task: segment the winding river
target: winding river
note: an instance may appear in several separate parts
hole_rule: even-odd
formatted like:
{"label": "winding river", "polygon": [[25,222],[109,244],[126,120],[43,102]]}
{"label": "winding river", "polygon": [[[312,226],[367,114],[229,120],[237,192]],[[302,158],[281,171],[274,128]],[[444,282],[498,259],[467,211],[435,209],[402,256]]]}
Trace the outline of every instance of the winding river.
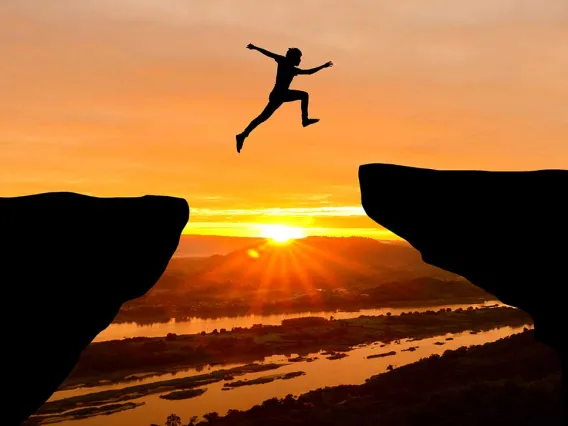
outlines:
{"label": "winding river", "polygon": [[[389,364],[396,368],[434,354],[442,354],[446,351],[464,346],[485,344],[522,331],[524,327],[503,327],[473,334],[467,332],[439,336],[416,341],[404,340],[381,347],[380,342],[357,347],[347,353],[347,357],[335,360],[329,360],[319,352],[308,356],[318,358],[313,362],[288,362],[285,356],[273,356],[264,359],[263,363],[284,363],[288,364],[276,370],[239,376],[239,380],[249,380],[264,376],[300,371],[307,374],[288,380],[276,380],[270,383],[239,387],[228,391],[222,391],[224,383],[220,382],[207,385],[205,393],[192,399],[173,401],[162,399],[156,394],[132,400],[137,403],[144,402],[142,406],[110,415],[56,423],[65,426],[98,426],[102,424],[102,417],[106,426],[146,426],[150,424],[164,424],[166,417],[171,413],[177,413],[186,424],[192,416],[198,416],[215,411],[222,415],[230,409],[238,409],[245,410],[267,399],[274,397],[282,398],[289,394],[297,395],[326,386],[333,386],[345,384],[362,384],[370,376],[386,372]],[[190,369],[139,380],[136,384],[201,374],[219,369],[232,367],[237,365],[226,365],[200,370]],[[80,389],[58,392],[50,399],[53,400],[91,392],[130,386],[135,383],[130,383],[86,389]],[[395,350],[395,355],[379,358],[367,359],[370,355],[387,353]],[[413,351],[403,351],[412,347],[417,348]]]}
{"label": "winding river", "polygon": [[[186,424],[192,416],[198,416],[215,411],[222,415],[230,409],[246,410],[272,397],[284,397],[289,394],[297,395],[323,387],[345,384],[362,384],[370,376],[386,372],[389,364],[396,368],[434,354],[442,354],[447,350],[464,346],[484,344],[522,331],[524,327],[503,327],[474,334],[466,332],[438,336],[417,341],[403,340],[385,345],[378,342],[353,348],[344,358],[331,360],[320,353],[314,353],[307,356],[318,358],[313,361],[289,362],[287,357],[281,355],[265,358],[261,363],[283,363],[287,365],[274,370],[239,376],[239,380],[250,380],[265,376],[302,371],[306,374],[287,380],[276,380],[269,383],[239,387],[223,391],[224,381],[203,386],[205,393],[194,398],[178,401],[161,399],[158,393],[131,401],[144,404],[136,408],[109,415],[97,416],[80,420],[70,420],[56,423],[65,426],[98,426],[103,422],[109,426],[146,426],[150,424],[163,424],[170,413],[177,413]],[[191,334],[203,331],[210,332],[215,329],[239,327],[250,327],[255,324],[278,325],[285,319],[312,316],[343,318],[353,318],[363,315],[381,315],[389,312],[393,315],[411,311],[438,310],[442,308],[465,309],[470,305],[455,304],[423,307],[403,307],[361,310],[356,312],[309,312],[274,315],[253,315],[212,319],[194,318],[187,321],[141,325],[130,323],[114,324],[98,335],[96,341],[103,341],[142,336],[152,337],[163,336],[168,333]],[[50,401],[112,389],[118,389],[135,385],[197,375],[239,366],[243,364],[226,364],[195,369],[187,369],[176,372],[141,378],[135,382],[128,382],[90,388],[81,388],[57,392],[52,395]],[[394,356],[367,359],[369,355],[383,354],[395,350]],[[492,301],[472,306],[505,306],[500,303]]]}

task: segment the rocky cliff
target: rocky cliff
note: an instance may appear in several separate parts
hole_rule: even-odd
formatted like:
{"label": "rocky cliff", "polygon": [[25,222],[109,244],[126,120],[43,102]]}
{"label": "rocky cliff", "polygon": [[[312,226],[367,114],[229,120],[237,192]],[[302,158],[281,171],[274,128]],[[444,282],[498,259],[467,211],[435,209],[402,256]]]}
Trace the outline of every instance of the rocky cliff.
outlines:
{"label": "rocky cliff", "polygon": [[404,239],[421,252],[424,261],[462,276],[497,297],[504,303],[523,309],[531,315],[535,324],[535,338],[559,350],[564,350],[566,337],[563,293],[567,284],[568,252],[568,170],[543,170],[511,172],[436,170],[385,164],[366,164],[359,167],[359,178],[363,208],[371,219]]}
{"label": "rocky cliff", "polygon": [[97,334],[110,324],[123,303],[146,293],[159,279],[177,247],[181,233],[189,218],[189,207],[184,199],[159,196],[124,198],[100,198],[72,193],[45,193],[11,198],[0,198],[0,280],[2,291],[2,316],[5,363],[4,387],[5,391],[3,425],[18,425],[42,405],[51,395],[74,367],[81,352]]}

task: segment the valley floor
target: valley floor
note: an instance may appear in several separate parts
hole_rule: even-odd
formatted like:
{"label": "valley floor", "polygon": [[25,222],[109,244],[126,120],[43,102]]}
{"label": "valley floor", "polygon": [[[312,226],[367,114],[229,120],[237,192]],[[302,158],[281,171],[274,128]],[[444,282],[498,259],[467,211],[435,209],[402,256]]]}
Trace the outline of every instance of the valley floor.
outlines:
{"label": "valley floor", "polygon": [[[367,358],[387,358],[383,370],[402,346],[408,351],[415,350],[430,338],[436,338],[434,345],[444,348],[455,339],[446,336],[456,333],[476,334],[503,327],[522,327],[533,323],[524,311],[510,307],[475,308],[404,313],[400,315],[363,316],[342,320],[311,317],[286,320],[279,326],[259,326],[191,335],[169,335],[163,338],[136,338],[95,343],[84,351],[76,368],[60,389],[79,393],[47,402],[27,424],[42,424],[73,419],[84,419],[126,410],[135,412],[152,395],[168,400],[186,400],[201,396],[209,385],[220,384],[228,390],[303,376],[304,362],[311,363],[314,353],[329,360],[341,359],[359,348],[372,344],[377,350]],[[489,355],[471,350],[446,351],[439,364],[439,355],[418,363],[413,373],[405,376],[403,367],[368,380],[366,384],[326,388],[310,392],[297,399],[288,397],[283,400],[271,399],[256,408],[243,412],[232,411],[218,425],[304,424],[308,425],[350,425],[346,421],[335,423],[334,405],[367,410],[368,422],[374,422],[372,404],[378,404],[382,417],[395,410],[387,404],[411,403],[421,407],[420,397],[436,398],[441,391],[441,401],[465,392],[473,392],[478,367],[482,381],[480,389],[486,386],[488,395],[503,389],[498,386],[520,387],[521,392],[554,388],[557,371],[546,350],[531,342],[532,336],[519,341],[534,351],[529,353],[521,344],[505,346],[500,351],[484,349]],[[547,365],[536,372],[544,372],[543,383],[525,389],[524,374],[513,357],[516,349],[521,355],[521,360],[526,358],[528,371],[534,373],[539,355]],[[184,365],[204,366],[208,364],[219,366],[207,373],[164,380],[164,371],[176,372]],[[311,411],[312,422],[302,423],[295,412]],[[273,354],[286,357],[276,363],[262,363]],[[254,380],[240,380],[239,376],[249,377],[250,372],[260,373]],[[445,377],[436,378],[430,374],[437,371]],[[397,425],[387,417],[386,424]],[[407,342],[396,349],[403,338]],[[281,368],[286,365],[291,366],[282,373]],[[504,376],[487,377],[487,373]],[[490,380],[506,380],[496,384]],[[497,356],[495,361],[491,361],[492,354]],[[388,376],[402,379],[383,379]],[[219,416],[212,414],[209,421]]]}
{"label": "valley floor", "polygon": [[342,386],[320,389],[295,397],[291,395],[282,399],[273,398],[246,411],[233,410],[223,417],[212,415],[197,425],[232,426],[362,426],[369,425],[412,426],[416,425],[459,426],[559,426],[564,424],[562,420],[561,372],[559,359],[551,349],[535,341],[533,331],[526,331],[492,343],[450,351],[441,356],[436,355],[370,378],[365,384],[357,386]]}
{"label": "valley floor", "polygon": [[59,389],[63,390],[79,386],[97,386],[102,383],[123,382],[130,376],[134,382],[140,373],[161,373],[187,367],[236,363],[252,363],[273,355],[304,355],[322,350],[345,352],[356,345],[379,341],[385,343],[404,338],[414,338],[419,339],[468,330],[481,331],[503,326],[520,326],[533,323],[531,317],[523,311],[510,307],[454,309],[444,309],[421,312],[410,312],[400,315],[361,316],[357,318],[338,320],[311,317],[286,320],[279,326],[257,326],[190,335],[170,335],[160,338],[135,338],[95,343],[91,344],[81,355],[78,364]]}

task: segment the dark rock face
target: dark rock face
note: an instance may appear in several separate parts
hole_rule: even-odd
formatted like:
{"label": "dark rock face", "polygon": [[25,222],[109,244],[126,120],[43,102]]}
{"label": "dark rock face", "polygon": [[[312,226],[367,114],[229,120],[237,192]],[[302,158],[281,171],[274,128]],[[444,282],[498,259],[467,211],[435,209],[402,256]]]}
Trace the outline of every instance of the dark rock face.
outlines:
{"label": "dark rock face", "polygon": [[566,290],[568,265],[568,170],[544,170],[520,172],[462,171],[424,169],[386,164],[366,164],[359,167],[359,177],[363,207],[370,218],[404,239],[421,252],[424,261],[462,276],[497,297],[504,303],[520,308],[532,316],[535,326],[535,338],[564,353],[566,347],[565,314],[565,303],[562,296]]}
{"label": "dark rock face", "polygon": [[34,195],[0,199],[0,279],[2,291],[2,322],[5,327],[3,351],[7,373],[4,377],[5,400],[2,424],[18,425],[37,410],[53,393],[74,367],[82,350],[104,329],[111,323],[122,304],[147,292],[160,278],[177,247],[181,233],[189,218],[189,206],[185,200],[171,197],[151,196],[128,198],[100,198],[71,193],[45,193]]}
{"label": "dark rock face", "polygon": [[557,350],[563,365],[562,385],[565,411],[568,404],[567,364],[566,302],[563,297],[568,283],[568,170],[544,170],[513,172],[435,170],[387,164],[366,164],[359,167],[359,178],[363,208],[371,219],[407,241],[420,251],[425,262],[463,276],[471,282],[499,298],[502,302],[520,308],[532,316],[535,328],[535,338]]}

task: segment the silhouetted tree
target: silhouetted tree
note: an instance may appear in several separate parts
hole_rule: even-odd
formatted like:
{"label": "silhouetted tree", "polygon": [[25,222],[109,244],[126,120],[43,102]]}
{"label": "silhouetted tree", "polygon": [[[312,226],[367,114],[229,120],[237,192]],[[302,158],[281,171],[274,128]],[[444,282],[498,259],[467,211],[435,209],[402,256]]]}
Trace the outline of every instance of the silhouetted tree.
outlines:
{"label": "silhouetted tree", "polygon": [[209,424],[213,424],[214,421],[220,418],[219,414],[216,412],[212,412],[210,413],[204,414],[203,416],[207,421]]}
{"label": "silhouetted tree", "polygon": [[165,425],[168,426],[182,426],[181,423],[181,418],[177,415],[173,413],[167,417]]}

